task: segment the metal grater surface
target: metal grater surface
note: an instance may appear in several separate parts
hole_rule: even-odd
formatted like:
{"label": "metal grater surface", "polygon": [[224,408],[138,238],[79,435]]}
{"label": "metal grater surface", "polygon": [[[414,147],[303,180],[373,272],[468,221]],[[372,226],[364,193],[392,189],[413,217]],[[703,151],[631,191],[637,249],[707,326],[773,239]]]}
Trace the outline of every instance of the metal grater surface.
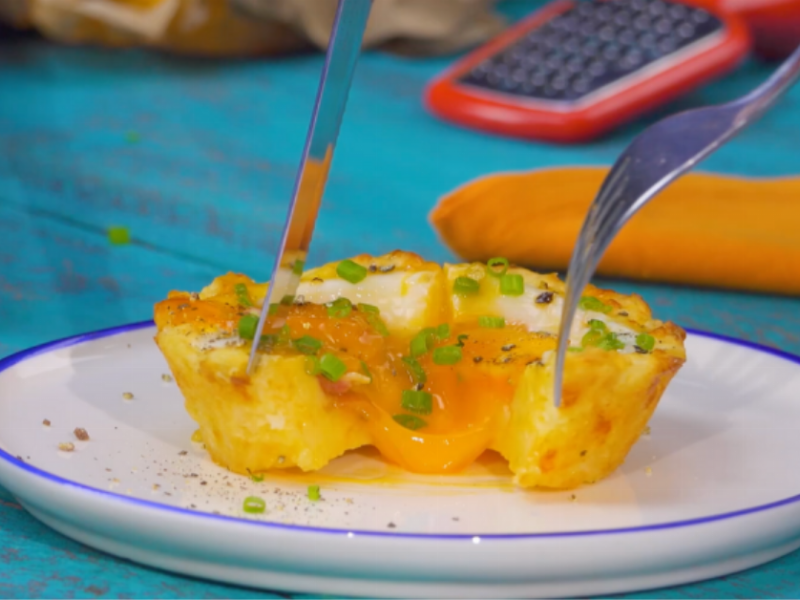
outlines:
{"label": "metal grater surface", "polygon": [[584,0],[569,10],[550,20],[507,47],[500,53],[484,61],[460,78],[460,83],[524,98],[555,101],[576,101],[663,58],[721,30],[723,23],[705,10],[663,0]]}

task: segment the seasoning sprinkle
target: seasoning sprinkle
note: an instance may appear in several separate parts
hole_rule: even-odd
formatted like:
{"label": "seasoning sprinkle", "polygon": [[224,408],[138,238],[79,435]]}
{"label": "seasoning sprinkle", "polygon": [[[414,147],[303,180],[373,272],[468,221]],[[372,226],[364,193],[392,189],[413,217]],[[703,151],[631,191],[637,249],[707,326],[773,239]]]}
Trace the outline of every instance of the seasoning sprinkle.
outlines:
{"label": "seasoning sprinkle", "polygon": [[553,292],[548,291],[540,293],[535,299],[535,304],[548,304],[552,302],[554,296]]}
{"label": "seasoning sprinkle", "polygon": [[161,377],[162,381],[166,382],[168,383],[173,382],[173,378],[171,375],[167,374],[162,374]]}
{"label": "seasoning sprinkle", "polygon": [[504,351],[509,351],[514,349],[515,347],[516,349],[516,345],[512,343],[513,344],[507,344],[501,347],[501,350]]}
{"label": "seasoning sprinkle", "polygon": [[132,393],[128,392],[124,392],[122,395],[123,399],[127,400],[131,400],[135,397],[134,396]]}
{"label": "seasoning sprinkle", "polygon": [[44,426],[50,427],[51,425],[51,423],[49,419],[44,419],[42,423],[43,423]]}
{"label": "seasoning sprinkle", "polygon": [[86,430],[83,428],[78,427],[74,429],[74,434],[77,439],[81,441],[88,441],[90,438]]}
{"label": "seasoning sprinkle", "polygon": [[395,265],[385,265],[380,267],[380,271],[383,273],[388,273],[392,271],[396,268]]}
{"label": "seasoning sprinkle", "polygon": [[58,444],[58,450],[66,452],[70,452],[74,451],[75,445],[71,442],[63,442]]}
{"label": "seasoning sprinkle", "polygon": [[478,356],[473,357],[473,363],[478,363],[482,362],[483,358],[484,357]]}

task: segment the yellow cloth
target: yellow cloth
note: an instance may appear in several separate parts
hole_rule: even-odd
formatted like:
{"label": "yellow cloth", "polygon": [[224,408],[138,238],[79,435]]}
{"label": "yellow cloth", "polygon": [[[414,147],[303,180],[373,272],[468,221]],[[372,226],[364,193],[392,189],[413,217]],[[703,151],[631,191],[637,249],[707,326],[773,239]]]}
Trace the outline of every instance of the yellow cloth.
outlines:
{"label": "yellow cloth", "polygon": [[[690,173],[675,182],[634,216],[613,241],[600,264],[597,273],[608,276],[755,291],[800,295],[800,178],[749,179],[706,173]],[[497,255],[538,270],[566,270],[579,231],[589,207],[609,169],[577,167],[492,175],[470,182],[442,198],[431,214],[431,222],[445,243],[463,259],[484,261]]]}

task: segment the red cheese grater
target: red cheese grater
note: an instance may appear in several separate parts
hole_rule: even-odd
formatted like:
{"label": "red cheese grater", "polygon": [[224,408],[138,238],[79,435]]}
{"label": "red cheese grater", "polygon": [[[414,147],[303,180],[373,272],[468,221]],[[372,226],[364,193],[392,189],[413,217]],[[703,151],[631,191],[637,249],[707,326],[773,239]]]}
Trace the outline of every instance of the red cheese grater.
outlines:
{"label": "red cheese grater", "polygon": [[751,44],[747,26],[739,15],[715,10],[717,0],[706,0],[703,7],[670,0],[557,0],[517,24],[486,45],[462,59],[428,86],[425,95],[426,106],[436,115],[462,125],[504,135],[557,142],[577,142],[590,140],[734,68],[747,55]]}

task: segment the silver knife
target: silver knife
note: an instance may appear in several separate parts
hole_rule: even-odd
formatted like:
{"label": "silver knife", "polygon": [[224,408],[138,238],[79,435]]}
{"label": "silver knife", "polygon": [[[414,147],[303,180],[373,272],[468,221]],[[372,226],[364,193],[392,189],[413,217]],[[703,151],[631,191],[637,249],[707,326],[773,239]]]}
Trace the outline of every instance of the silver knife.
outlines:
{"label": "silver knife", "polygon": [[339,0],[335,19],[302,160],[295,184],[293,198],[286,221],[267,294],[264,300],[247,367],[248,375],[252,370],[264,327],[269,315],[283,311],[281,307],[293,301],[305,263],[328,173],[345,108],[372,3],[372,0]]}

